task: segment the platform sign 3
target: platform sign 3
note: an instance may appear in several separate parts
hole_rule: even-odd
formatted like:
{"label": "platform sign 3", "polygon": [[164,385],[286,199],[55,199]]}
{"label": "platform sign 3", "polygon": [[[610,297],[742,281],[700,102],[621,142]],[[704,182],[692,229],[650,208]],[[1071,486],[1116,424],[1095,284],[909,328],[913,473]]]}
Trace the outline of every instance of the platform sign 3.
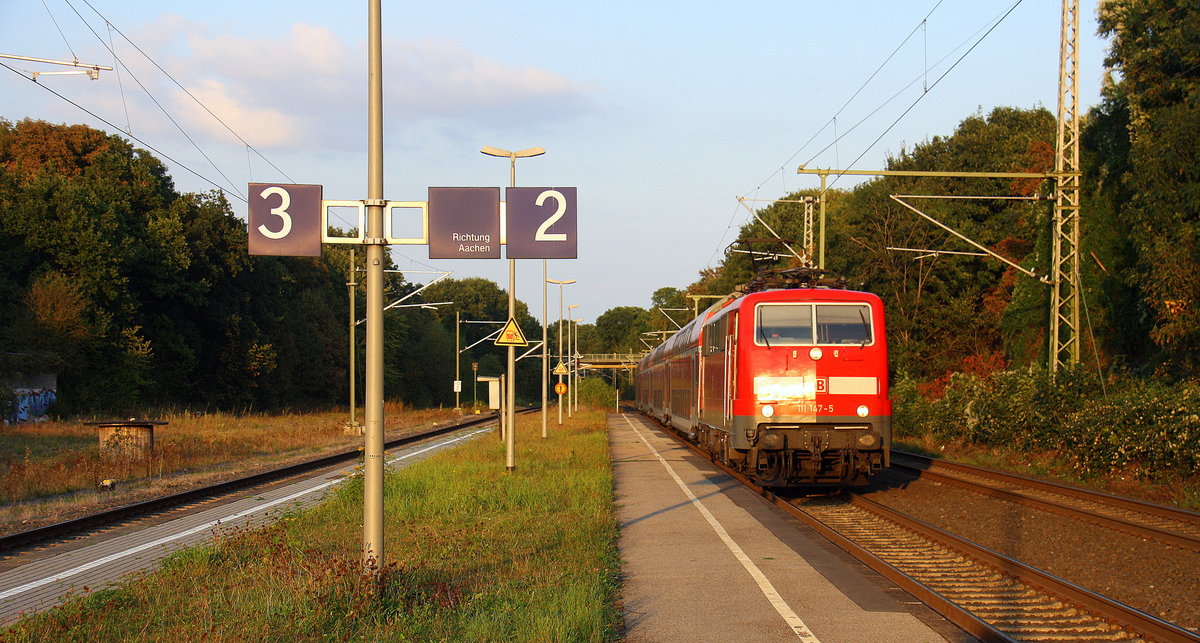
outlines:
{"label": "platform sign 3", "polygon": [[249,183],[248,238],[250,255],[297,256],[320,256],[322,239],[322,186],[306,184],[281,184]]}
{"label": "platform sign 3", "polygon": [[506,257],[510,259],[556,259],[577,258],[577,187],[542,188],[534,187],[511,187],[506,189]]}

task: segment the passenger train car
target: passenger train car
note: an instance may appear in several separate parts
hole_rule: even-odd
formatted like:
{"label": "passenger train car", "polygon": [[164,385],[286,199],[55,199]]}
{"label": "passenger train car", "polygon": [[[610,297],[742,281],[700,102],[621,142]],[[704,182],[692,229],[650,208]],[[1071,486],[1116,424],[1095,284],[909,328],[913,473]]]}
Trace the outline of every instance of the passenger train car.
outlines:
{"label": "passenger train car", "polygon": [[636,403],[641,411],[669,425],[718,459],[752,477],[761,486],[864,485],[869,475],[889,465],[892,436],[884,313],[881,300],[873,294],[817,285],[817,280],[803,277],[775,282],[775,287],[737,292],[709,308],[645,357],[635,371]]}

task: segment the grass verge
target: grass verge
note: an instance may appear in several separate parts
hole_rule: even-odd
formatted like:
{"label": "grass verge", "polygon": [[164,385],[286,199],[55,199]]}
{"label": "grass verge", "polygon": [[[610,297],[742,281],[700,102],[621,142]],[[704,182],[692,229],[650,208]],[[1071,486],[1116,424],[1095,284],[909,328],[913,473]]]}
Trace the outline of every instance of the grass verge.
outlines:
{"label": "grass verge", "polygon": [[288,515],[262,530],[223,532],[209,545],[189,549],[170,558],[157,572],[73,600],[48,613],[26,617],[1,633],[7,641],[313,640],[431,641],[607,641],[620,637],[619,570],[607,436],[602,412],[584,411],[542,440],[537,415],[519,421],[517,472],[504,473],[504,445],[492,434],[387,475],[385,492],[387,563],[378,590],[360,574],[362,480],[346,483],[328,501],[311,510]]}
{"label": "grass verge", "polygon": [[[89,507],[122,504],[119,496],[136,495],[131,501],[152,497],[159,488],[165,494],[203,484],[214,477],[228,477],[244,470],[259,470],[359,445],[362,438],[344,432],[345,412],[332,410],[302,414],[291,413],[250,415],[174,413],[160,417],[170,423],[156,430],[154,452],[149,461],[116,456],[101,449],[94,426],[84,426],[82,421],[26,423],[5,427],[0,432],[0,531],[20,530],[26,522],[42,524],[66,518]],[[417,426],[453,415],[447,410],[410,410],[393,403],[387,410],[388,430]],[[119,492],[98,491],[98,483],[108,478],[120,481]]]}

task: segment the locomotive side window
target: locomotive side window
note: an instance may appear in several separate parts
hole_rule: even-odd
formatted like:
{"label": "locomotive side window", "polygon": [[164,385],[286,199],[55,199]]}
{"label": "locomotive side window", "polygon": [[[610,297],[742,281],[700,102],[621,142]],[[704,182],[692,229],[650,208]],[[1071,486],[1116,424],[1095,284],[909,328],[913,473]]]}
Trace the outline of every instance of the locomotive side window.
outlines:
{"label": "locomotive side window", "polygon": [[817,320],[817,339],[819,344],[855,344],[866,345],[872,342],[871,313],[869,306],[863,305],[818,305],[816,310]]}
{"label": "locomotive side window", "polygon": [[865,345],[873,343],[873,336],[870,306],[858,304],[761,304],[756,309],[755,343],[764,346],[780,346],[843,345],[850,344]]}

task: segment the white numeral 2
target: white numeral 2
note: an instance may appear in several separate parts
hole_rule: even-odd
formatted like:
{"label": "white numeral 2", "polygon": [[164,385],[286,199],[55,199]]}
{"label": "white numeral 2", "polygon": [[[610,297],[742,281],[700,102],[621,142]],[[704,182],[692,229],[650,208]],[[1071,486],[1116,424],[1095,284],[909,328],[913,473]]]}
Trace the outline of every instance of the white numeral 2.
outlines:
{"label": "white numeral 2", "polygon": [[546,190],[539,195],[534,203],[538,206],[542,206],[548,198],[552,198],[556,200],[557,206],[555,213],[543,222],[539,227],[535,235],[535,241],[566,241],[567,237],[566,233],[548,233],[547,230],[565,214],[567,202],[566,197],[560,192],[556,190]]}

